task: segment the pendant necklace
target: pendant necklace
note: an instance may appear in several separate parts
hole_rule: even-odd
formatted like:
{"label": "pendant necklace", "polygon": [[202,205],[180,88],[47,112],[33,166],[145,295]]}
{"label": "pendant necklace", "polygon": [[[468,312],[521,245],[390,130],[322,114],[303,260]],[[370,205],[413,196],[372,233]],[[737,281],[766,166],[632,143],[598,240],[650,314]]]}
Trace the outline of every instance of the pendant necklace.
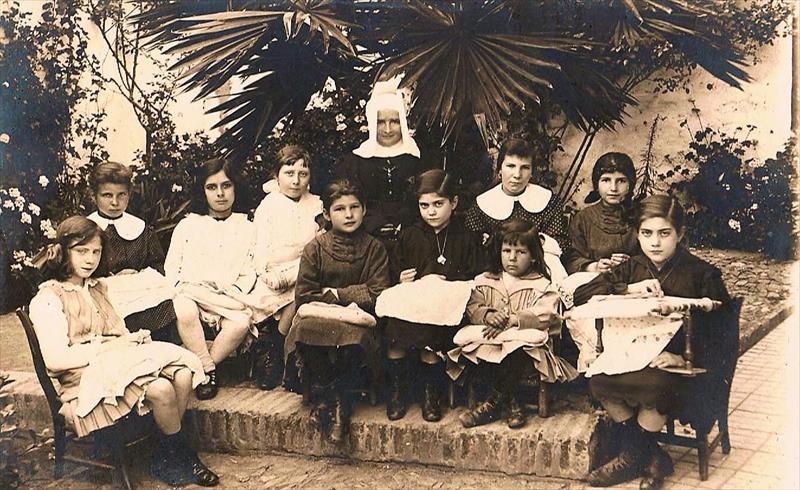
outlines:
{"label": "pendant necklace", "polygon": [[439,240],[439,234],[435,234],[436,239],[437,247],[439,254],[437,261],[440,265],[445,265],[447,259],[444,254],[446,247],[447,235],[450,229],[446,230],[444,239],[442,245],[440,245]]}

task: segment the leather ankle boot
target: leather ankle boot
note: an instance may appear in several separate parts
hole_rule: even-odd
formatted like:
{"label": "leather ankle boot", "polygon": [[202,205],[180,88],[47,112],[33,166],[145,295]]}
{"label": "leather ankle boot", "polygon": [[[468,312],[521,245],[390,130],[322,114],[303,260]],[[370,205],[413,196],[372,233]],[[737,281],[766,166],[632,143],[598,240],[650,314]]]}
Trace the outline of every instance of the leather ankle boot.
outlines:
{"label": "leather ankle boot", "polygon": [[492,388],[488,398],[474,409],[460,415],[459,418],[464,428],[469,428],[489,423],[499,418],[502,410],[502,406],[504,399],[503,393],[496,388]]}
{"label": "leather ankle boot", "polygon": [[261,332],[264,337],[255,360],[255,380],[259,389],[264,390],[271,390],[281,384],[284,370],[283,353],[283,338],[277,330],[277,325],[270,325]]}
{"label": "leather ankle boot", "polygon": [[219,477],[202,462],[197,453],[192,447],[188,439],[184,426],[179,433],[180,437],[179,447],[185,461],[189,469],[189,482],[199,486],[208,487],[216,486],[219,482]]}
{"label": "leather ankle boot", "polygon": [[422,369],[424,378],[423,385],[423,397],[421,405],[421,412],[424,420],[430,422],[437,422],[441,420],[442,416],[441,403],[441,394],[439,388],[441,369],[441,363],[432,364],[422,363]]}
{"label": "leather ankle boot", "polygon": [[643,431],[634,418],[622,423],[623,430],[621,436],[623,440],[621,441],[622,449],[618,456],[602,466],[590,472],[586,479],[590,486],[599,487],[606,487],[629,481],[642,475],[642,461],[646,461],[649,455],[645,454],[648,448],[647,440]]}
{"label": "leather ankle boot", "polygon": [[195,395],[198,400],[206,400],[214,398],[218,393],[219,388],[218,386],[216,370],[206,372],[206,380],[195,388]]}
{"label": "leather ankle boot", "polygon": [[646,452],[649,457],[643,468],[643,477],[640,483],[640,490],[657,490],[662,488],[665,479],[674,473],[674,467],[672,459],[666,451],[658,445],[654,434],[648,433],[644,435],[648,438],[647,444],[649,449]]}
{"label": "leather ankle boot", "polygon": [[523,405],[519,402],[517,390],[513,390],[509,396],[509,400],[508,404],[509,412],[507,423],[509,428],[515,429],[524,427],[527,421],[527,416]]}
{"label": "leather ankle boot", "polygon": [[407,375],[406,370],[406,358],[400,359],[390,359],[388,362],[388,373],[389,388],[387,400],[386,411],[388,419],[393,421],[401,419],[405,416],[407,409],[406,379]]}

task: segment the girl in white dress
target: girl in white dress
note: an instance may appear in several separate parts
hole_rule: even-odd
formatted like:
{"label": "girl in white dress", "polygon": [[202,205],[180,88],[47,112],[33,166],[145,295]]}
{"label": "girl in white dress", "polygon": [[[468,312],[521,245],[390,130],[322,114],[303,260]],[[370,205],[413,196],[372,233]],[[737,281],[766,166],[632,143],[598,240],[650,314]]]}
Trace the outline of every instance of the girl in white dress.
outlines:
{"label": "girl in white dress", "polygon": [[[233,212],[236,199],[237,177],[229,161],[213,159],[204,163],[197,179],[199,197],[195,204],[204,208],[205,214],[192,213],[178,223],[173,233],[165,264],[166,277],[176,286],[176,296],[173,301],[179,322],[190,322],[196,326],[203,323],[217,334],[209,350],[202,333],[191,338],[184,338],[184,344],[200,358],[207,376],[206,381],[195,389],[197,399],[211,399],[218,393],[216,365],[243,343],[249,333],[257,337],[247,296],[253,288],[256,278],[253,262],[253,251],[255,232],[253,225],[244,213]],[[181,331],[198,331],[198,329],[178,326]]]}

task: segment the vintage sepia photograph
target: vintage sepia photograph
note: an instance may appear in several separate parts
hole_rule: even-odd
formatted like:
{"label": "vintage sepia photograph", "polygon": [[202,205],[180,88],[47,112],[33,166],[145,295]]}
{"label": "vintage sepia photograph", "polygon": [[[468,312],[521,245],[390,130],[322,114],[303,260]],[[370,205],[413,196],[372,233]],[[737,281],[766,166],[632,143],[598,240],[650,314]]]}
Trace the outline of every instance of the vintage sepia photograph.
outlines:
{"label": "vintage sepia photograph", "polygon": [[0,0],[0,489],[156,489],[212,487],[239,489],[796,489],[800,487],[800,267],[799,254],[800,0]]}

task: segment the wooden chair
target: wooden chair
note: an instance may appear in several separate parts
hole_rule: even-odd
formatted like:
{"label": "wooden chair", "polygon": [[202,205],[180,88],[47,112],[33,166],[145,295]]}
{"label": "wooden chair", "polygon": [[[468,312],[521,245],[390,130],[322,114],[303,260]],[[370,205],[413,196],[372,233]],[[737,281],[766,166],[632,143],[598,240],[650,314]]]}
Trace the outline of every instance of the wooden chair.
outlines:
{"label": "wooden chair", "polygon": [[[719,446],[724,454],[730,454],[731,448],[728,421],[728,411],[731,386],[738,357],[739,337],[739,321],[743,298],[736,296],[724,310],[720,311],[720,329],[706,329],[704,334],[712,336],[706,344],[710,351],[705,353],[705,358],[713,361],[715,367],[711,369],[695,368],[695,350],[692,344],[693,321],[689,313],[685,316],[683,325],[685,342],[683,356],[687,366],[683,369],[670,370],[686,378],[689,385],[687,403],[678,416],[667,420],[666,429],[659,434],[658,439],[662,443],[697,449],[698,455],[698,466],[700,479],[704,481],[708,479],[710,454]],[[688,421],[695,431],[694,437],[675,434],[675,425],[677,420]],[[597,348],[598,353],[603,352],[602,334],[603,330],[603,319],[597,319],[595,324],[598,333]],[[709,442],[709,434],[716,424],[719,433]]]}
{"label": "wooden chair", "polygon": [[[140,436],[129,442],[125,442],[128,426],[135,417],[127,416],[112,426],[95,432],[91,440],[93,447],[93,455],[92,459],[66,454],[67,442],[82,443],[82,441],[69,434],[65,418],[59,412],[62,405],[57,391],[47,371],[36,334],[28,314],[26,306],[15,311],[25,331],[30,348],[35,371],[48,403],[53,424],[55,461],[53,472],[54,479],[60,479],[64,473],[64,463],[67,461],[112,471],[112,479],[115,487],[130,490],[131,486],[126,463],[125,448],[142,442],[147,436]],[[104,449],[110,450],[110,458],[101,458]]]}

